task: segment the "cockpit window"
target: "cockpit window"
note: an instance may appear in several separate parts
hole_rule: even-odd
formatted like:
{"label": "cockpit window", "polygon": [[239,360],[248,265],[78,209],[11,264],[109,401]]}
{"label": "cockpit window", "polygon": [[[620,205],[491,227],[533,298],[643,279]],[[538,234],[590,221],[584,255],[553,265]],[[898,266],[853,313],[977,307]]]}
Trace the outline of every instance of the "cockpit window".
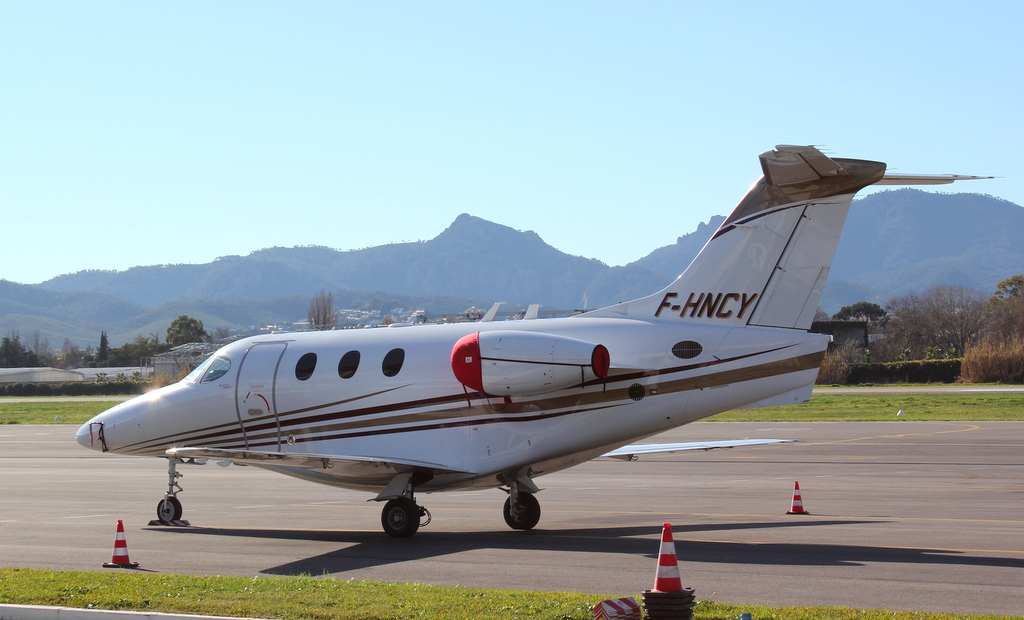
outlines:
{"label": "cockpit window", "polygon": [[189,383],[196,383],[200,377],[204,375],[206,371],[213,362],[214,358],[210,357],[205,360],[188,374],[182,381]]}
{"label": "cockpit window", "polygon": [[225,357],[216,357],[212,362],[200,380],[200,383],[204,384],[214,381],[218,379],[227,373],[231,366],[231,363],[229,359]]}

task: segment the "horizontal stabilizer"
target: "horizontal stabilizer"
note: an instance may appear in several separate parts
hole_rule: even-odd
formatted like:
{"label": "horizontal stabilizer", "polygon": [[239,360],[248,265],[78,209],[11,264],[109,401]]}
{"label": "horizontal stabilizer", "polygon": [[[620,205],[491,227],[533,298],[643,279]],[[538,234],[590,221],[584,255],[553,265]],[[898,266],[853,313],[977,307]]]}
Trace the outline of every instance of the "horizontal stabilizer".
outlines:
{"label": "horizontal stabilizer", "polygon": [[790,443],[796,441],[787,439],[747,439],[739,440],[653,444],[633,444],[624,446],[600,456],[622,460],[636,460],[640,455],[669,454],[682,451],[719,449],[746,446],[785,443]]}
{"label": "horizontal stabilizer", "polygon": [[234,463],[258,466],[278,465],[314,469],[329,469],[337,466],[349,468],[370,466],[390,469],[396,471],[410,471],[414,470],[429,471],[436,474],[451,473],[473,473],[466,470],[449,467],[441,464],[415,460],[358,456],[285,453],[279,452],[183,447],[169,449],[164,453],[169,457],[176,457],[181,459],[194,458],[201,458],[227,460]]}
{"label": "horizontal stabilizer", "polygon": [[880,181],[873,184],[878,185],[929,185],[950,184],[956,181],[967,180],[985,180],[997,178],[990,176],[978,176],[946,174],[936,175],[886,173]]}

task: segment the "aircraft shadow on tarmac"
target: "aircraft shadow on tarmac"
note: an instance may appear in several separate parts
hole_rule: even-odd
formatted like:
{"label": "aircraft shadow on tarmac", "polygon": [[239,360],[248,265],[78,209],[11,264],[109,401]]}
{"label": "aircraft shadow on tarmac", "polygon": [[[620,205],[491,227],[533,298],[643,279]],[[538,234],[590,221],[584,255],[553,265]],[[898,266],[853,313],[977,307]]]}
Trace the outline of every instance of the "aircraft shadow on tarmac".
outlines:
{"label": "aircraft shadow on tarmac", "polygon": [[[582,528],[556,531],[537,529],[527,532],[507,531],[459,532],[421,532],[411,539],[392,539],[378,532],[314,530],[204,528],[172,529],[158,528],[154,530],[183,535],[204,535],[261,539],[300,540],[345,544],[342,548],[320,555],[261,570],[263,574],[288,575],[338,573],[483,549],[622,554],[657,559],[660,526],[644,527]],[[674,526],[676,552],[681,561],[699,563],[810,566],[856,566],[869,563],[895,563],[913,565],[941,564],[1000,567],[1024,569],[1024,559],[970,555],[953,550],[832,544],[699,541],[684,539],[687,531],[729,530],[820,526],[869,523],[864,521],[802,520],[789,524],[757,522],[714,525]]]}

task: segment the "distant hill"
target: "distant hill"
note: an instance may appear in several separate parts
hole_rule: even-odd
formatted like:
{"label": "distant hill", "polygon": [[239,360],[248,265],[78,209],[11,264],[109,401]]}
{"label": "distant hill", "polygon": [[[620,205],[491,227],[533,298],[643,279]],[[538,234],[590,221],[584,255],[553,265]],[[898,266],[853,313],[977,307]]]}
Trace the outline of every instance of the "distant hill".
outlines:
{"label": "distant hill", "polygon": [[329,290],[375,290],[413,294],[441,294],[515,302],[526,301],[564,308],[581,307],[584,291],[607,266],[598,260],[568,255],[553,248],[532,231],[522,232],[463,213],[444,231],[430,241],[392,244],[351,251],[339,251],[321,247],[272,248],[257,251],[245,257],[229,256],[204,265],[187,264],[137,267],[124,271],[85,271],[57,277],[39,285],[48,290],[104,292],[150,308],[173,301],[261,299],[296,294],[311,295],[322,288]]}
{"label": "distant hill", "polygon": [[[344,251],[321,247],[268,248],[243,256],[226,256],[207,264],[141,266],[122,271],[85,271],[63,275],[33,287],[0,281],[0,331],[16,331],[25,337],[37,328],[58,348],[66,335],[76,342],[97,342],[99,330],[106,330],[113,344],[153,333],[163,336],[170,321],[181,313],[199,318],[211,329],[222,326],[237,327],[304,319],[311,296],[322,288],[334,292],[338,308],[385,302],[406,307],[426,307],[431,314],[456,313],[473,304],[486,308],[494,300],[513,304],[536,303],[560,309],[595,308],[655,292],[681,273],[725,218],[717,215],[692,232],[628,265],[611,267],[597,260],[566,254],[545,243],[535,232],[511,229],[464,213],[433,240]],[[1024,208],[1004,200],[979,194],[936,194],[907,188],[873,194],[854,202],[821,303],[829,313],[863,299],[884,305],[895,294],[924,290],[936,284],[964,284],[990,294],[998,282],[1024,270],[1024,245],[1018,239],[1024,231]]]}
{"label": "distant hill", "polygon": [[[832,314],[843,306],[866,300],[884,305],[893,296],[913,291],[923,291],[940,284],[962,285],[991,294],[999,282],[1015,274],[1024,273],[1024,208],[1011,202],[987,195],[962,193],[956,194],[932,193],[914,189],[897,189],[872,194],[854,202],[844,229],[821,301],[822,308]],[[687,265],[725,218],[716,216],[693,233],[679,238],[676,244],[660,248],[632,264],[645,267],[667,282],[682,270],[675,265]]]}

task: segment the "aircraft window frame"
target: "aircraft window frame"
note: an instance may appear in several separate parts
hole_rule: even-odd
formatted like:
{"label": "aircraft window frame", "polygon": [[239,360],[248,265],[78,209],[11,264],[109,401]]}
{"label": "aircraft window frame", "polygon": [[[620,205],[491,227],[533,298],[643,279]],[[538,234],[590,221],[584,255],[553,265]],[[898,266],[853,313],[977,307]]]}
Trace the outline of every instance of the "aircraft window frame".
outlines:
{"label": "aircraft window frame", "polygon": [[339,378],[346,379],[352,378],[358,370],[361,359],[361,353],[357,350],[350,350],[343,355],[339,361],[338,368]]}
{"label": "aircraft window frame", "polygon": [[317,363],[317,354],[314,352],[307,352],[300,357],[296,363],[295,368],[295,376],[298,381],[305,381],[312,377],[316,369]]}
{"label": "aircraft window frame", "polygon": [[231,367],[231,361],[228,357],[222,356],[215,356],[207,369],[199,380],[200,385],[212,382],[222,377],[227,374]]}
{"label": "aircraft window frame", "polygon": [[387,377],[394,377],[400,372],[404,364],[405,358],[405,352],[403,348],[394,348],[385,355],[381,365],[382,373]]}

